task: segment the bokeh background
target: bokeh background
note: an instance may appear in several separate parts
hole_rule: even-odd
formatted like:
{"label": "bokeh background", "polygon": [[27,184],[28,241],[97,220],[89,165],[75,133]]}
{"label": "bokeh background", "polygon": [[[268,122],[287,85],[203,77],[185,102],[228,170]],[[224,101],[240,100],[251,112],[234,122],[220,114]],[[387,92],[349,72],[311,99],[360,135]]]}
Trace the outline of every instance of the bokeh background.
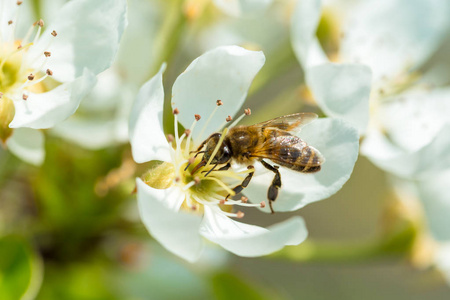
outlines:
{"label": "bokeh background", "polygon": [[[360,156],[350,179],[339,192],[330,198],[310,205],[296,212],[268,215],[254,211],[246,211],[246,222],[266,226],[280,221],[291,215],[304,216],[310,236],[302,245],[288,247],[267,257],[244,258],[233,255],[212,244],[198,263],[190,264],[166,251],[149,235],[138,217],[134,187],[134,178],[144,173],[147,166],[134,163],[126,134],[127,114],[139,86],[155,74],[162,62],[168,63],[164,79],[168,95],[175,79],[193,59],[212,47],[225,44],[237,44],[246,48],[265,51],[266,64],[253,82],[245,106],[252,108],[252,115],[245,122],[254,123],[278,116],[301,111],[312,111],[324,116],[305,87],[303,72],[291,48],[289,19],[296,1],[279,0],[254,15],[231,15],[210,0],[129,0],[129,25],[123,38],[119,55],[111,70],[100,75],[102,84],[85,100],[76,114],[59,127],[46,131],[46,158],[43,166],[33,166],[21,161],[5,149],[0,148],[0,299],[299,299],[448,299],[450,288],[443,274],[433,263],[433,246],[421,205],[405,205],[389,183],[390,175],[375,167],[367,158]],[[450,34],[424,68],[440,65],[443,71],[438,78],[443,86],[450,82],[448,63],[450,39]],[[34,15],[51,18],[61,1],[34,0]],[[168,100],[164,125],[167,133],[174,129]],[[86,130],[95,134],[88,137]]]}

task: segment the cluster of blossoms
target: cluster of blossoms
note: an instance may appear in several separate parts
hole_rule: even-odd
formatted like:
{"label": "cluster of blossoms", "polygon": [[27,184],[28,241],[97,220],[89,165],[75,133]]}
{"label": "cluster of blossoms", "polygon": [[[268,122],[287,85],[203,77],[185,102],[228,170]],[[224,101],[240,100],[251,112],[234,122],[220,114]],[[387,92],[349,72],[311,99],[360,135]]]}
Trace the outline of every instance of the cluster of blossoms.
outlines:
{"label": "cluster of blossoms", "polygon": [[423,66],[437,50],[450,28],[449,16],[450,4],[447,0],[409,0],[354,1],[350,4],[339,0],[311,0],[298,2],[292,20],[291,38],[295,52],[306,72],[306,82],[317,103],[327,115],[345,119],[353,124],[362,136],[361,153],[370,159],[375,165],[391,174],[393,186],[397,189],[407,187],[408,193],[421,200],[433,237],[442,243],[435,260],[443,269],[449,270],[450,253],[445,245],[450,242],[448,216],[450,209],[450,195],[445,187],[450,184],[450,117],[450,88],[432,84],[429,79],[436,75],[425,73]]}
{"label": "cluster of blossoms", "polygon": [[[47,25],[42,19],[36,22],[30,22],[27,30],[23,30],[27,17],[32,14],[32,4],[28,2],[1,0],[0,8],[0,140],[13,153],[29,163],[40,164],[44,160],[43,133],[34,129],[47,129],[64,120],[75,112],[81,101],[96,83],[96,75],[110,66],[117,51],[120,39],[126,25],[126,1],[116,1],[104,0],[95,2],[84,0],[71,1],[60,8],[55,19]],[[97,15],[105,15],[100,19]]]}
{"label": "cluster of blossoms", "polygon": [[[235,46],[224,46],[211,50],[194,60],[191,64],[175,81],[172,91],[172,104],[175,122],[175,136],[166,136],[162,128],[162,114],[164,99],[162,76],[164,68],[143,86],[138,95],[131,113],[129,126],[133,157],[137,163],[152,161],[152,166],[146,175],[136,180],[140,215],[149,231],[166,249],[190,261],[195,261],[201,254],[204,242],[203,237],[220,245],[231,252],[243,256],[256,256],[268,254],[288,245],[300,244],[306,237],[307,231],[302,219],[296,216],[266,229],[236,221],[231,217],[242,218],[245,214],[240,210],[245,207],[255,207],[270,213],[268,206],[264,205],[267,195],[267,189],[274,175],[256,164],[253,179],[244,191],[246,196],[238,200],[225,200],[226,195],[235,193],[231,190],[241,182],[250,171],[247,167],[237,165],[228,170],[211,171],[212,166],[208,164],[202,167],[193,175],[191,171],[200,159],[189,152],[194,150],[212,133],[231,128],[240,118],[223,129],[232,116],[237,113],[243,102],[253,78],[263,65],[266,57],[260,52],[251,51]],[[292,211],[311,203],[328,197],[340,189],[352,172],[359,148],[357,131],[347,122],[336,119],[320,119],[304,127],[300,137],[319,150],[327,158],[322,171],[314,174],[304,174],[281,168],[280,172],[283,183],[279,196],[273,205],[274,211]],[[179,137],[178,122],[188,129]],[[247,110],[241,117],[248,114]]]}

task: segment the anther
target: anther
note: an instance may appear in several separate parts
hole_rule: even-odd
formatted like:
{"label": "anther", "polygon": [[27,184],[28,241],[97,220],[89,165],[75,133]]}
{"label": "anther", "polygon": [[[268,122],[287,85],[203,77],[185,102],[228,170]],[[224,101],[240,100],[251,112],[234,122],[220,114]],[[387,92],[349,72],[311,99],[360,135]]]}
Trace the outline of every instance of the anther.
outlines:
{"label": "anther", "polygon": [[177,176],[176,178],[175,176],[175,180],[174,178],[175,182],[179,182],[181,179],[181,178]]}
{"label": "anther", "polygon": [[260,207],[263,208],[267,205],[265,203],[263,200],[260,204]]}
{"label": "anther", "polygon": [[168,142],[173,142],[174,140],[174,136],[172,134],[168,134],[167,137]]}
{"label": "anther", "polygon": [[244,213],[242,211],[238,211],[236,214],[236,217],[239,218],[243,218],[244,217]]}
{"label": "anther", "polygon": [[54,29],[51,33],[52,36],[56,37],[57,35],[57,33]]}
{"label": "anther", "polygon": [[47,51],[44,52],[45,57],[50,57],[51,56],[51,52]]}
{"label": "anther", "polygon": [[3,94],[4,93],[0,92],[0,100],[2,98]]}
{"label": "anther", "polygon": [[174,116],[175,115],[178,115],[179,113],[178,107],[177,109],[176,107],[173,111]]}
{"label": "anther", "polygon": [[191,130],[189,129],[185,129],[185,132],[184,132],[187,138],[188,136],[189,138],[190,133],[191,135]]}
{"label": "anther", "polygon": [[14,22],[11,20],[10,20],[8,21],[8,25],[10,25]]}
{"label": "anther", "polygon": [[28,99],[28,95],[24,94],[23,93],[22,98],[23,100],[27,100]]}
{"label": "anther", "polygon": [[31,72],[30,75],[26,78],[28,78],[28,80],[32,81],[35,77]]}
{"label": "anther", "polygon": [[22,1],[18,1],[15,3],[19,6],[24,2]]}
{"label": "anther", "polygon": [[37,23],[37,25],[41,27],[41,29],[44,25],[44,22],[41,18]]}
{"label": "anther", "polygon": [[202,118],[201,117],[199,114],[195,114],[195,120],[198,121]]}
{"label": "anther", "polygon": [[46,72],[47,75],[52,76],[53,74],[53,72],[49,69],[47,69]]}
{"label": "anther", "polygon": [[244,109],[245,116],[246,115],[248,115],[246,116],[251,115],[251,109],[249,108],[248,108]]}
{"label": "anther", "polygon": [[226,119],[227,122],[230,122],[232,119],[233,118],[229,115]]}
{"label": "anther", "polygon": [[18,47],[17,48],[17,49],[21,49],[22,47],[22,45],[20,43]]}
{"label": "anther", "polygon": [[219,204],[224,205],[225,203],[225,199],[223,199],[219,201]]}
{"label": "anther", "polygon": [[217,106],[222,106],[223,104],[222,100],[217,100],[216,102]]}
{"label": "anther", "polygon": [[188,160],[188,164],[193,164],[195,162],[195,158],[194,157],[190,157]]}
{"label": "anther", "polygon": [[196,185],[200,183],[200,178],[198,176],[194,177],[195,186]]}

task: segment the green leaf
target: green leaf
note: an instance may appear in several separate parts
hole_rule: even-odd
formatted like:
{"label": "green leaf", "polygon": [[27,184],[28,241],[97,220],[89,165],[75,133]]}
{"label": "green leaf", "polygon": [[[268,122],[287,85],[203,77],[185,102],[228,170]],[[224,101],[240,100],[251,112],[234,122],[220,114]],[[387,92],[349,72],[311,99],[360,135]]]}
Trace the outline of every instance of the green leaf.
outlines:
{"label": "green leaf", "polygon": [[40,287],[42,281],[43,269],[40,258],[26,240],[17,236],[6,236],[1,238],[0,239],[0,299],[4,300],[33,299]]}

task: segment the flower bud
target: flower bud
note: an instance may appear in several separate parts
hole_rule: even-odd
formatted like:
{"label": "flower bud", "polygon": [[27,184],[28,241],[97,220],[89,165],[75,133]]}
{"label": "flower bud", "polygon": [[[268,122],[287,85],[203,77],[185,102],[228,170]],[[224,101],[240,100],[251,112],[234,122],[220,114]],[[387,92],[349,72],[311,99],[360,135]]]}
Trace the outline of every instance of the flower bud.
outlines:
{"label": "flower bud", "polygon": [[14,105],[12,100],[4,96],[0,99],[0,139],[4,144],[8,138],[12,135],[13,129],[8,127],[10,126],[9,125],[13,119],[15,114],[15,110]]}
{"label": "flower bud", "polygon": [[151,187],[157,189],[164,189],[169,188],[172,184],[175,178],[175,168],[173,164],[168,162],[156,161],[150,161],[151,166],[147,172],[141,177],[144,182]]}

